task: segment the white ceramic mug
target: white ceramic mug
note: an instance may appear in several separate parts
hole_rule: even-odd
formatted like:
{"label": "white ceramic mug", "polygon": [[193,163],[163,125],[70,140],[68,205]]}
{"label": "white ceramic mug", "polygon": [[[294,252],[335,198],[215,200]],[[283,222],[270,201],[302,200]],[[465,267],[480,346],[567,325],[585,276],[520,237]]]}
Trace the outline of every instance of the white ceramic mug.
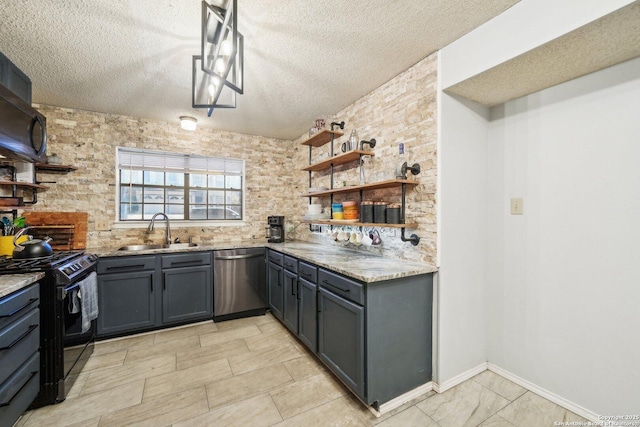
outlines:
{"label": "white ceramic mug", "polygon": [[356,245],[359,246],[363,244],[363,238],[364,234],[361,230],[360,232],[356,233]]}
{"label": "white ceramic mug", "polygon": [[352,244],[356,245],[357,243],[357,238],[358,234],[354,231],[352,231],[350,235],[349,242]]}
{"label": "white ceramic mug", "polygon": [[371,246],[373,241],[372,240],[369,236],[368,234],[363,232],[362,239],[362,244],[365,246]]}

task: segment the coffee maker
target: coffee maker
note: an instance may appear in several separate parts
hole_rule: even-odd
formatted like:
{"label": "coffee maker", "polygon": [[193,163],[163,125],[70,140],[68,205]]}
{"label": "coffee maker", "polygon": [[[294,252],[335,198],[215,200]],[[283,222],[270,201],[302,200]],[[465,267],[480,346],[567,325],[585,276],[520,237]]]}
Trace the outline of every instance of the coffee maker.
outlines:
{"label": "coffee maker", "polygon": [[284,216],[268,216],[268,222],[269,226],[265,228],[266,233],[266,237],[269,243],[279,243],[284,242]]}

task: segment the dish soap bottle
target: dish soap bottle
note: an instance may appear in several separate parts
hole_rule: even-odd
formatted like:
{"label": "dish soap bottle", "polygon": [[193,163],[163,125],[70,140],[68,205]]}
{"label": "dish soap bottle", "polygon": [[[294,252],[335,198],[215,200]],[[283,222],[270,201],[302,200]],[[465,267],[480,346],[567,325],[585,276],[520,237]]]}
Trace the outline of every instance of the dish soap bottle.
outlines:
{"label": "dish soap bottle", "polygon": [[402,170],[407,161],[406,159],[405,150],[405,144],[403,143],[399,143],[399,159],[396,168],[395,175],[396,179],[407,179],[404,175]]}

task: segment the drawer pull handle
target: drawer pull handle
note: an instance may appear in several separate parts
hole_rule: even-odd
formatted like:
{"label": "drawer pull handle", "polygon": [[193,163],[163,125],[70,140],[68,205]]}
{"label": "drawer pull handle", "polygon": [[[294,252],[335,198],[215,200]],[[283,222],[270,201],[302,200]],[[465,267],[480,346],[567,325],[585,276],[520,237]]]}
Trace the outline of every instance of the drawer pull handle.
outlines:
{"label": "drawer pull handle", "polygon": [[311,279],[312,277],[312,275],[303,271],[301,271],[300,274],[305,277]]}
{"label": "drawer pull handle", "polygon": [[323,280],[323,283],[332,287],[338,290],[347,293],[351,291],[348,289],[343,289],[333,284],[332,284],[325,280]]}
{"label": "drawer pull handle", "polygon": [[33,302],[38,301],[38,298],[30,298],[26,304],[20,307],[12,312],[5,315],[0,315],[0,318],[5,318],[10,317],[14,315],[27,307],[33,303]]}
{"label": "drawer pull handle", "polygon": [[33,371],[27,380],[13,396],[6,402],[0,403],[0,407],[2,407],[9,406],[16,396],[22,391],[38,372],[39,371]]}
{"label": "drawer pull handle", "polygon": [[172,268],[174,266],[178,266],[202,264],[203,263],[202,260],[190,260],[188,261],[172,261],[171,264]]}
{"label": "drawer pull handle", "polygon": [[109,266],[105,269],[108,270],[121,270],[136,269],[140,269],[145,267],[145,264],[138,264],[140,265],[136,265],[116,266]]}
{"label": "drawer pull handle", "polygon": [[8,345],[10,346],[0,348],[0,351],[4,351],[10,349],[16,345],[25,338],[39,326],[40,325],[30,325],[27,331],[20,336],[10,344]]}

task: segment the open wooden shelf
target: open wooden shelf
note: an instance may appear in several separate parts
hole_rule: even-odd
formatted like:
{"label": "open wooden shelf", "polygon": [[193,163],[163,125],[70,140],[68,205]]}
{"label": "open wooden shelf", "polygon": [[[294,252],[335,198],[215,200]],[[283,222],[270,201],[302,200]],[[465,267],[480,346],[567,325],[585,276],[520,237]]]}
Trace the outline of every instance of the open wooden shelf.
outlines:
{"label": "open wooden shelf", "polygon": [[417,223],[394,224],[382,223],[370,223],[352,222],[337,220],[302,220],[301,223],[315,224],[324,225],[347,226],[381,227],[394,228],[410,228],[414,229],[418,227]]}
{"label": "open wooden shelf", "polygon": [[311,165],[301,170],[304,171],[320,171],[329,169],[331,165],[335,166],[345,164],[359,159],[361,155],[375,156],[375,154],[370,151],[354,150],[333,157]]}
{"label": "open wooden shelf", "polygon": [[334,194],[349,193],[353,192],[380,189],[401,187],[404,183],[408,186],[417,186],[420,182],[404,180],[387,180],[369,184],[354,186],[341,187],[328,190],[303,194],[302,197],[319,197]]}
{"label": "open wooden shelf", "polygon": [[326,129],[324,129],[319,132],[305,141],[300,144],[315,147],[319,147],[329,143],[332,139],[336,139],[344,135],[344,133],[337,131],[333,131]]}
{"label": "open wooden shelf", "polygon": [[36,170],[40,171],[51,172],[65,172],[63,173],[74,171],[78,168],[68,165],[51,164],[41,163],[36,163],[35,166]]}
{"label": "open wooden shelf", "polygon": [[25,182],[9,181],[0,181],[0,186],[14,186],[21,188],[25,188],[40,189],[44,190],[48,189],[48,187],[37,184],[29,183]]}

